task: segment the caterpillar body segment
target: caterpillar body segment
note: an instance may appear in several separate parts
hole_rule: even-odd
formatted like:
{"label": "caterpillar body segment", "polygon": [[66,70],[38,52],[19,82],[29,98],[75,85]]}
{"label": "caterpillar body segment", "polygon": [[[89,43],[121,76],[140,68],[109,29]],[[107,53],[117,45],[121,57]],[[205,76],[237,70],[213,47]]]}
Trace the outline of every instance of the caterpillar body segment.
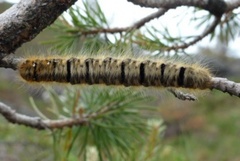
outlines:
{"label": "caterpillar body segment", "polygon": [[168,62],[161,60],[157,61],[137,59],[119,58],[105,57],[107,58],[71,58],[67,59],[63,58],[51,59],[27,59],[19,64],[19,71],[22,78],[30,82],[55,82],[77,84],[100,84],[113,85],[136,86],[176,87],[205,89],[211,86],[211,73],[206,69],[198,66]]}

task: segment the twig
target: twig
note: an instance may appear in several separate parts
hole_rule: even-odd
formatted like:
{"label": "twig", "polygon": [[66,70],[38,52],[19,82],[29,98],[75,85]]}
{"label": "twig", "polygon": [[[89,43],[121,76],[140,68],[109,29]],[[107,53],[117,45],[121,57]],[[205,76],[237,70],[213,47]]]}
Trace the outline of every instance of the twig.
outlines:
{"label": "twig", "polygon": [[10,68],[14,70],[18,70],[17,69],[19,62],[20,62],[24,59],[16,57],[13,55],[8,55],[2,59],[0,59],[0,68],[2,67],[6,68]]}
{"label": "twig", "polygon": [[31,117],[24,115],[16,113],[15,110],[11,109],[12,108],[8,106],[1,102],[0,103],[0,114],[1,112],[2,116],[6,118],[6,120],[7,120],[12,123],[22,124],[27,126],[36,128],[37,129],[43,129],[47,128],[47,125],[44,123],[43,122],[40,118],[36,117]]}
{"label": "twig", "polygon": [[221,91],[225,93],[225,92],[235,96],[240,97],[240,83],[237,83],[229,80],[225,78],[213,77],[211,81],[212,81],[212,89],[215,89]]}
{"label": "twig", "polygon": [[10,107],[5,104],[1,102],[0,103],[0,112],[5,119],[12,123],[17,124],[23,125],[41,130],[52,129],[76,126],[77,125],[86,125],[89,121],[90,118],[93,118],[97,116],[95,114],[89,115],[85,117],[81,118],[73,118],[58,120],[44,120],[38,117],[32,117],[17,113],[17,112]]}
{"label": "twig", "polygon": [[211,25],[205,29],[205,30],[202,34],[198,36],[193,40],[189,42],[182,45],[178,45],[170,47],[168,47],[162,50],[168,51],[175,50],[176,50],[188,48],[190,46],[195,44],[201,40],[205,37],[213,32],[214,32],[214,31],[216,27],[219,23],[221,20],[221,18],[219,17],[215,17],[215,19]]}
{"label": "twig", "polygon": [[181,100],[185,100],[192,101],[198,100],[197,99],[193,94],[185,93],[182,92],[177,90],[177,89],[170,88],[166,89],[171,93],[177,98]]}
{"label": "twig", "polygon": [[126,27],[120,28],[116,27],[118,28],[104,28],[92,30],[84,31],[79,32],[79,35],[86,35],[102,33],[110,33],[110,34],[126,32],[126,31],[130,31],[141,28],[143,26],[148,22],[165,14],[168,10],[166,9],[159,9],[158,11],[147,16],[134,23],[133,25]]}

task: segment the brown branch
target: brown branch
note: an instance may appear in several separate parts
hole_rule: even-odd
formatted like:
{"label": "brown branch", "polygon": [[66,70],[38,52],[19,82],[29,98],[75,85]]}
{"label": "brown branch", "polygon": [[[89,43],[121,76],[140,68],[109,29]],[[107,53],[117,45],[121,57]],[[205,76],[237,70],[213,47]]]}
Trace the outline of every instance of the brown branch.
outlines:
{"label": "brown branch", "polygon": [[159,9],[158,11],[154,13],[149,15],[150,16],[147,16],[144,18],[140,20],[135,23],[134,24],[132,27],[133,29],[134,27],[138,29],[139,28],[145,24],[146,23],[152,20],[153,19],[158,18],[163,15],[169,10],[167,9]]}
{"label": "brown branch", "polygon": [[15,110],[11,109],[12,108],[8,106],[1,102],[0,103],[0,114],[1,112],[2,116],[6,118],[6,120],[7,120],[12,123],[22,124],[27,126],[32,127],[39,129],[46,129],[47,125],[44,123],[43,122],[40,118],[35,117],[31,117],[24,115],[16,113]]}
{"label": "brown branch", "polygon": [[73,4],[78,0],[51,0],[53,1],[45,0],[21,0],[19,3],[14,5],[10,8],[0,15],[0,58],[4,57],[4,56],[13,52],[24,43],[29,41],[36,37],[42,30],[54,22],[60,14],[61,14]]}
{"label": "brown branch", "polygon": [[[96,119],[103,114],[110,112],[115,109],[111,108],[111,104],[107,105],[106,106],[101,108],[97,111],[86,115],[82,114],[73,118],[69,118],[56,120],[44,119],[37,117],[32,117],[17,113],[17,112],[10,107],[5,104],[1,102],[0,103],[0,113],[5,119],[14,124],[24,125],[28,127],[34,128],[39,130],[54,129],[61,129],[66,127],[81,126],[87,126],[90,122],[91,120]],[[114,104],[114,103],[115,102],[111,103]]]}
{"label": "brown branch", "polygon": [[212,33],[220,22],[221,20],[221,18],[219,17],[215,17],[215,19],[211,25],[207,27],[203,33],[195,38],[195,39],[189,42],[182,45],[176,45],[171,47],[167,47],[164,49],[162,50],[169,51],[174,50],[185,49],[189,47],[190,46],[195,44],[201,40],[205,37]]}
{"label": "brown branch", "polygon": [[196,7],[204,9],[208,11],[212,14],[218,17],[219,17],[227,11],[228,7],[226,2],[222,0],[128,0],[128,1],[140,6],[144,7],[159,8],[168,8],[166,9],[174,8],[182,6],[189,6]]}
{"label": "brown branch", "polygon": [[148,22],[156,18],[158,18],[163,15],[169,10],[166,9],[159,9],[158,11],[147,16],[134,23],[133,25],[126,27],[120,28],[116,27],[118,28],[110,28],[106,29],[106,28],[91,30],[86,31],[82,31],[78,34],[81,35],[86,35],[102,33],[111,33],[109,34],[120,33],[130,31],[141,28],[143,26]]}
{"label": "brown branch", "polygon": [[240,83],[237,83],[229,80],[225,78],[213,77],[212,80],[212,89],[215,89],[221,91],[225,93],[225,92],[235,96],[240,97]]}
{"label": "brown branch", "polygon": [[84,125],[87,125],[89,122],[89,120],[94,118],[98,116],[97,115],[96,113],[88,115],[84,117],[80,118],[72,118],[57,120],[44,120],[38,117],[32,117],[17,113],[17,112],[10,107],[5,104],[1,102],[0,103],[0,112],[5,119],[14,124],[18,124],[23,125],[41,130],[61,128],[68,127]]}

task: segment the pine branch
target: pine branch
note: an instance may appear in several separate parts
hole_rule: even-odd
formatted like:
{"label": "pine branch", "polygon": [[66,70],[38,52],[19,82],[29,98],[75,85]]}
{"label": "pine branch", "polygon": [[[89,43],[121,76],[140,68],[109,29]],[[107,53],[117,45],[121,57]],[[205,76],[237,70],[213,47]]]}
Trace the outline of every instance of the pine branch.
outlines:
{"label": "pine branch", "polygon": [[18,113],[9,106],[1,102],[0,103],[0,112],[5,119],[14,124],[24,125],[28,127],[34,128],[39,130],[54,129],[60,129],[66,127],[78,126],[82,126],[88,124],[90,119],[92,119],[96,117],[104,112],[106,112],[105,110],[98,113],[89,114],[80,118],[72,118],[56,120],[52,120],[42,119],[38,117],[33,117],[25,115]]}
{"label": "pine branch", "polygon": [[[133,30],[138,29],[145,25],[148,22],[155,18],[158,18],[163,15],[169,10],[166,9],[159,9],[158,11],[152,14],[145,17],[146,18],[141,19],[132,25],[127,27],[121,28],[103,28],[91,30],[83,31],[79,32],[78,35],[92,35],[102,33],[110,33],[112,34],[117,33],[128,32]],[[164,48],[165,51],[177,50],[181,49],[185,49],[197,43],[207,36],[213,32],[217,26],[221,21],[221,17],[215,17],[215,19],[210,26],[208,26],[202,34],[198,36],[193,40],[187,43],[180,45],[176,45]],[[133,42],[137,43],[139,42],[135,41]]]}
{"label": "pine branch", "polygon": [[176,0],[178,1],[174,0],[128,0],[128,1],[140,6],[144,7],[159,8],[165,8],[167,9],[174,8],[182,6],[189,6],[196,7],[204,9],[208,11],[212,14],[218,17],[219,17],[227,11],[229,10],[230,6],[227,5],[229,4],[222,0]]}
{"label": "pine branch", "polygon": [[116,33],[120,33],[130,31],[141,28],[143,26],[148,22],[156,18],[158,18],[165,14],[168,10],[166,9],[159,9],[158,11],[143,18],[136,22],[132,25],[127,27],[119,28],[106,28],[91,30],[86,31],[82,31],[78,34],[81,35],[87,35],[94,34],[105,33],[109,33],[113,34]]}
{"label": "pine branch", "polygon": [[[25,115],[18,113],[9,106],[1,102],[0,103],[0,113],[5,119],[14,124],[25,125],[25,126],[41,130],[54,129],[61,129],[66,127],[81,126],[87,126],[91,123],[96,123],[98,119],[104,122],[103,120],[111,120],[111,117],[115,117],[120,114],[121,116],[133,114],[131,117],[139,115],[135,112],[133,105],[138,102],[138,103],[143,101],[146,97],[144,98],[138,95],[131,92],[125,92],[122,96],[117,93],[113,93],[116,95],[111,96],[109,90],[103,91],[94,92],[95,96],[92,95],[88,98],[85,97],[82,101],[91,106],[92,109],[86,112],[80,111],[76,112],[69,117],[65,116],[67,117],[63,119],[52,120],[44,117],[43,118],[37,117],[33,117]],[[101,102],[98,104],[90,105],[94,99],[106,99],[106,101]],[[136,104],[137,110],[141,110],[141,103],[140,104]],[[126,99],[130,96],[132,96],[132,101],[131,98]],[[72,101],[71,97],[68,98]],[[122,114],[119,113],[121,110]],[[129,111],[129,106],[131,108]],[[124,120],[123,122],[128,120]],[[88,99],[91,98],[91,100]],[[118,100],[115,99],[118,98]],[[89,89],[88,92],[89,94]]]}
{"label": "pine branch", "polygon": [[16,57],[13,55],[9,55],[5,57],[2,59],[0,59],[0,68],[10,68],[14,70],[17,70],[18,66],[18,64],[24,59]]}

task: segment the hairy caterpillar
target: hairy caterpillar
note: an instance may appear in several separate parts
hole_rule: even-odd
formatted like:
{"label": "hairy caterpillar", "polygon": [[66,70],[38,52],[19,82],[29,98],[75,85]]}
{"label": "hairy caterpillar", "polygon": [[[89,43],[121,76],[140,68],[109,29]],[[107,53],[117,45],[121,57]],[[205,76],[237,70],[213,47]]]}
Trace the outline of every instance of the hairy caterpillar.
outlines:
{"label": "hairy caterpillar", "polygon": [[211,73],[206,69],[198,66],[167,62],[163,60],[156,61],[152,60],[107,57],[103,58],[92,58],[84,57],[82,58],[58,58],[26,59],[20,63],[18,69],[22,78],[31,82],[62,82],[74,84],[100,84],[113,85],[136,86],[151,86],[174,87],[192,88],[205,89],[210,87]]}

